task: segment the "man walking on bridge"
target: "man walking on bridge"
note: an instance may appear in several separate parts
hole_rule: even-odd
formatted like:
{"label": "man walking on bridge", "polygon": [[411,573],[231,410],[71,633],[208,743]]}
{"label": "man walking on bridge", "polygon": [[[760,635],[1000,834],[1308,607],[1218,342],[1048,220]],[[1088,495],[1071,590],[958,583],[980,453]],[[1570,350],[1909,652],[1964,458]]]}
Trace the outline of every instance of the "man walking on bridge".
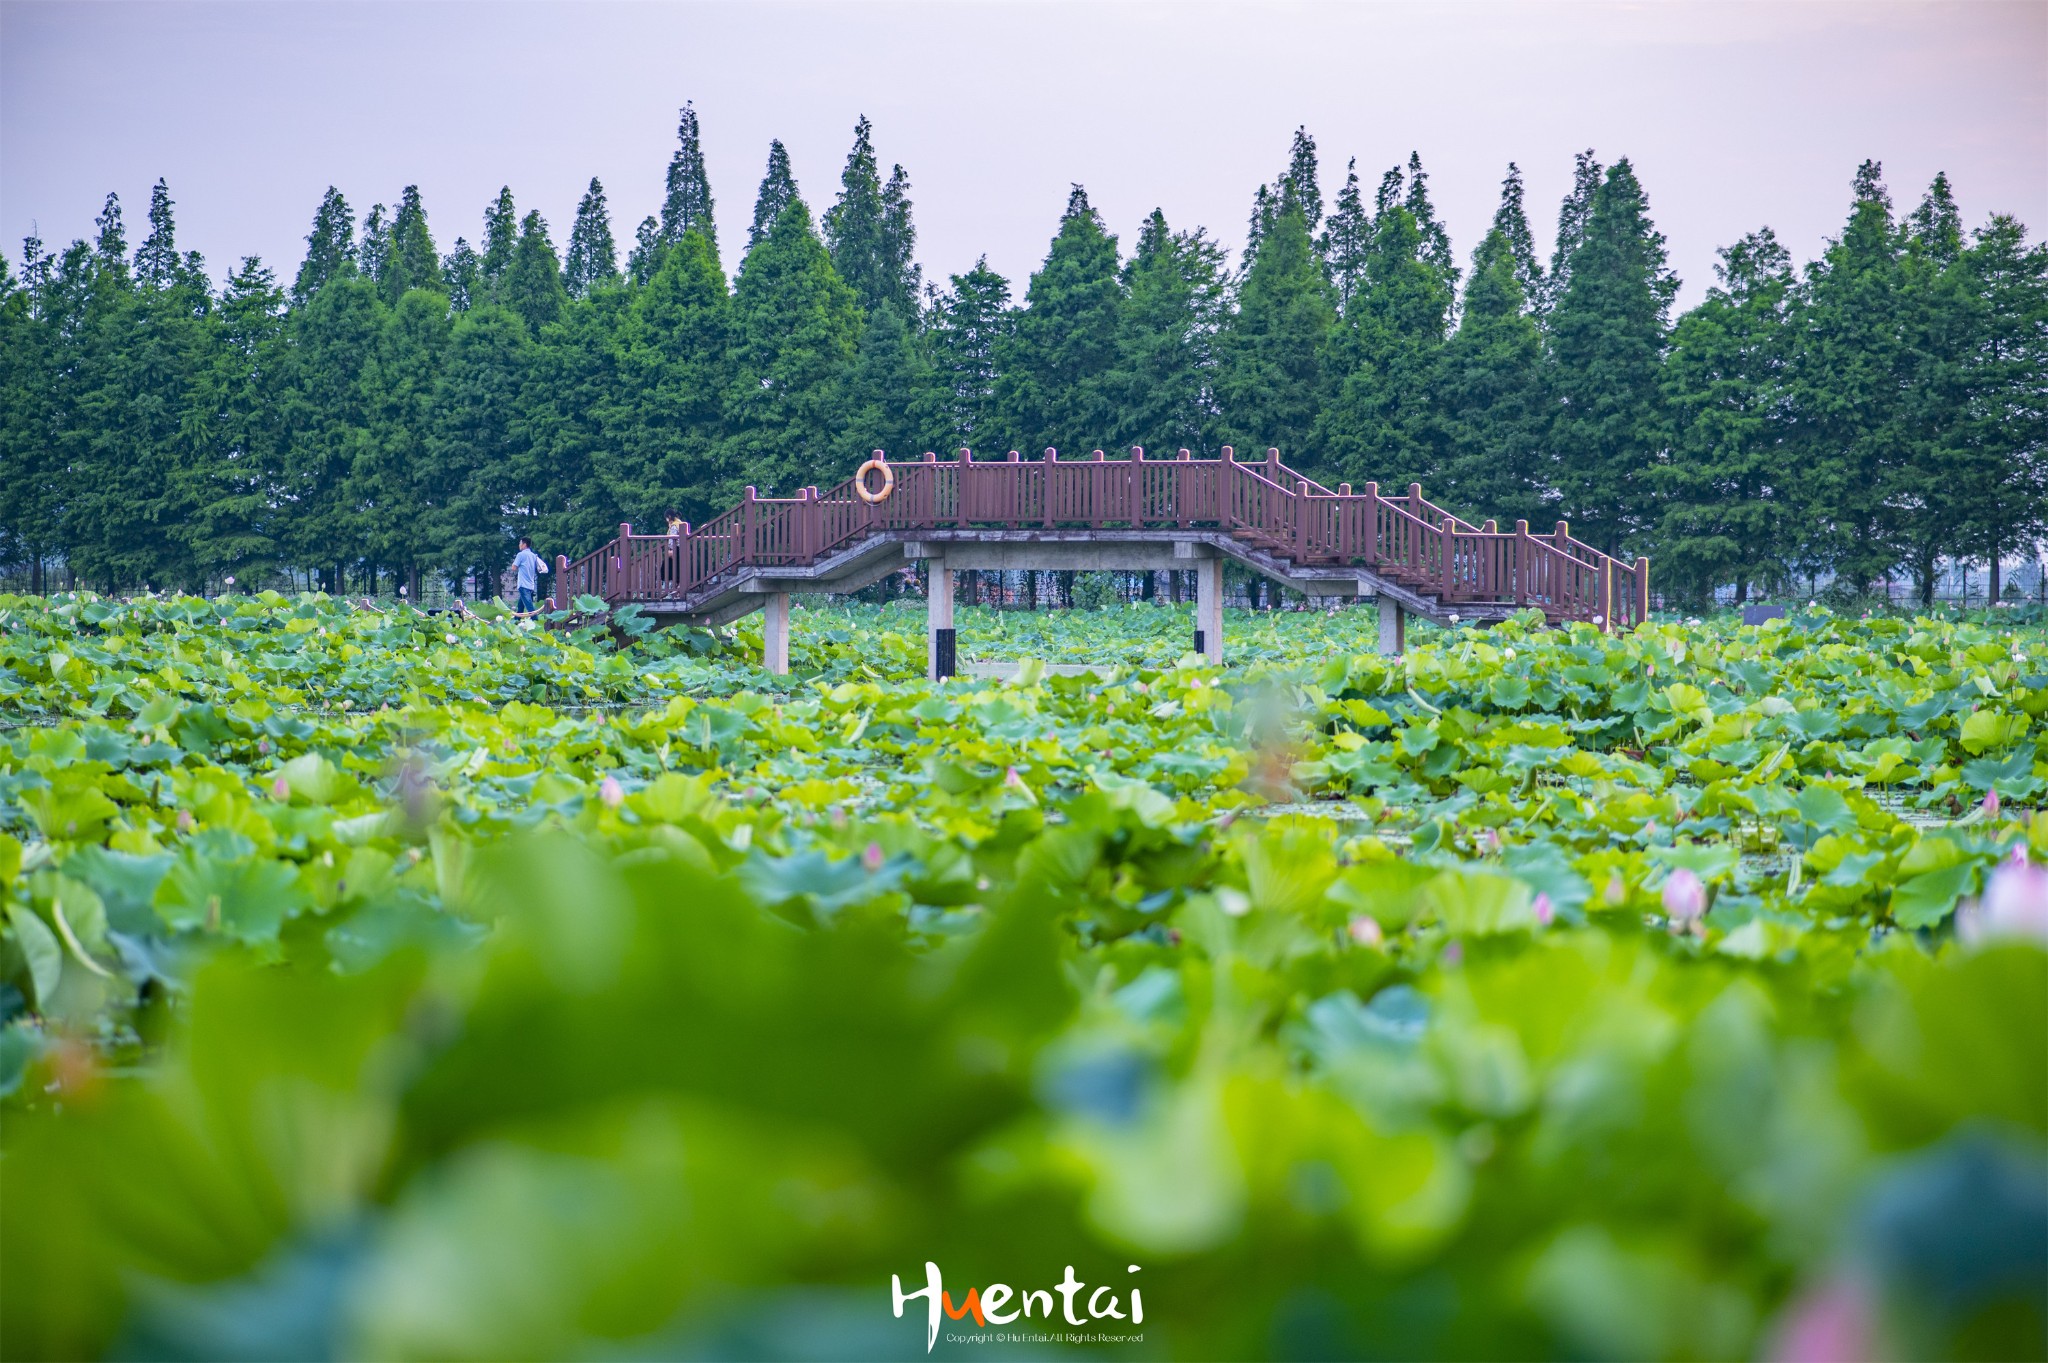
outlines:
{"label": "man walking on bridge", "polygon": [[530,538],[522,536],[519,541],[519,550],[513,562],[516,573],[517,600],[516,612],[521,615],[528,615],[534,612],[537,587],[537,574],[546,574],[549,570],[545,562],[532,551]]}

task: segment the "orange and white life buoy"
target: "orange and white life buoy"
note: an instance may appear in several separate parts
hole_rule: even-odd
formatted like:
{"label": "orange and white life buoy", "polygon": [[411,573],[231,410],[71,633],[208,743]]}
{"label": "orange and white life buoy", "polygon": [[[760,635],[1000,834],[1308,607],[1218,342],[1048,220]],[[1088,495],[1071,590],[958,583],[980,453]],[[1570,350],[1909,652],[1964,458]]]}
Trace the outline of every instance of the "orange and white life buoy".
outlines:
{"label": "orange and white life buoy", "polygon": [[[885,501],[893,491],[895,480],[893,472],[887,461],[878,454],[861,465],[857,471],[853,483],[855,494],[868,504],[878,504]],[[869,475],[871,471],[878,471],[881,476],[881,483],[878,490],[870,490]]]}

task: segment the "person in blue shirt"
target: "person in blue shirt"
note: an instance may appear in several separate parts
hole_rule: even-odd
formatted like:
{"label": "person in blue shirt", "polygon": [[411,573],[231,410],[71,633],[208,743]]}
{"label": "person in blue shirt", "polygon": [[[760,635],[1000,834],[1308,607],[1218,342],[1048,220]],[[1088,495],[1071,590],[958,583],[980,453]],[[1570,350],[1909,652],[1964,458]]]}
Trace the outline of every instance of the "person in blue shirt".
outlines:
{"label": "person in blue shirt", "polygon": [[537,574],[546,574],[549,570],[543,559],[532,551],[530,538],[522,536],[519,541],[519,551],[512,564],[516,572],[517,602],[516,609],[519,614],[530,614],[534,611],[537,586]]}

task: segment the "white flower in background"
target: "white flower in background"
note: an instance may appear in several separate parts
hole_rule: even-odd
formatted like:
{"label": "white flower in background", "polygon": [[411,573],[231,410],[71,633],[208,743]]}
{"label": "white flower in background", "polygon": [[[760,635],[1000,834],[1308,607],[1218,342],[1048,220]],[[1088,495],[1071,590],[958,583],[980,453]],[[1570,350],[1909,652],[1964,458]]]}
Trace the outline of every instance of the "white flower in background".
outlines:
{"label": "white flower in background", "polygon": [[601,781],[599,790],[600,798],[606,806],[615,809],[622,805],[624,797],[623,787],[615,776],[608,775]]}
{"label": "white flower in background", "polygon": [[446,644],[453,645],[458,642],[458,637],[454,632],[450,632],[445,635]]}
{"label": "white flower in background", "polygon": [[1383,944],[1384,934],[1380,924],[1371,916],[1362,914],[1350,919],[1348,926],[1349,935],[1356,944],[1363,946],[1377,948]]}

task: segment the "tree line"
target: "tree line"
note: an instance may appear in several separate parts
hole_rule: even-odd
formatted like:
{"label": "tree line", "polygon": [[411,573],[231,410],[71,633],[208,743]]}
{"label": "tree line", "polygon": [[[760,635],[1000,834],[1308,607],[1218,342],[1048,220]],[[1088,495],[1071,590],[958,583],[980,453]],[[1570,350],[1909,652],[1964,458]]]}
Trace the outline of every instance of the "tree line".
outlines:
{"label": "tree line", "polygon": [[336,591],[399,582],[494,580],[519,534],[572,556],[600,544],[620,521],[705,520],[753,485],[769,496],[842,478],[867,451],[1159,449],[1269,448],[1322,482],[1424,483],[1433,499],[1473,518],[1558,520],[1605,551],[1655,555],[1660,591],[1690,600],[1732,585],[1739,596],[1827,573],[1855,589],[1907,574],[1930,596],[1942,560],[1993,564],[2033,552],[2048,506],[2048,253],[2009,215],[1966,231],[1945,175],[1902,215],[1872,162],[1856,170],[1843,231],[1801,269],[1766,226],[1724,249],[1704,301],[1674,319],[1677,284],[1633,166],[1580,153],[1547,262],[1540,258],[1512,163],[1490,229],[1462,264],[1435,212],[1419,155],[1365,185],[1354,162],[1327,203],[1313,137],[1298,130],[1282,174],[1257,190],[1237,260],[1202,228],[1176,229],[1155,209],[1125,249],[1078,185],[1023,296],[984,260],[940,285],[921,276],[907,173],[882,174],[869,121],[860,119],[834,202],[815,216],[775,143],[729,280],[694,108],[684,108],[661,207],[622,249],[595,178],[559,251],[546,221],[503,191],[486,207],[480,241],[438,249],[417,186],[362,216],[329,188],[289,283],[251,256],[215,287],[200,256],[177,251],[173,199],[160,180],[133,251],[117,197],[109,195],[94,236],[54,253],[28,238],[19,273],[0,261],[0,562],[42,590],[53,572],[104,590],[283,578]]}

